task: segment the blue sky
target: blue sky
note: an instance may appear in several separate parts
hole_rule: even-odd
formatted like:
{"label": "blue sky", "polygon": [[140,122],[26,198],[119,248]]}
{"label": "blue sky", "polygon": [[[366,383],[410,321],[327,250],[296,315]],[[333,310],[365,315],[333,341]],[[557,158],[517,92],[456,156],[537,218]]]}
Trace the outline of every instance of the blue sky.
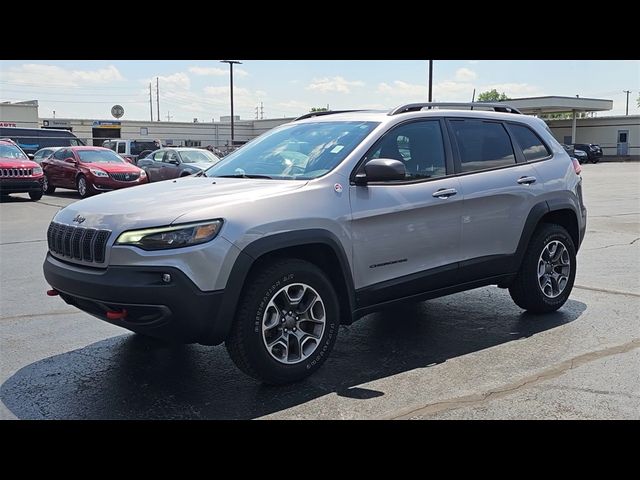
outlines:
{"label": "blue sky", "polygon": [[[58,118],[110,119],[110,107],[117,103],[125,107],[125,119],[149,119],[148,82],[153,79],[153,114],[156,119],[155,77],[160,77],[160,107],[162,118],[180,121],[211,121],[229,113],[229,85],[228,66],[216,60],[186,61],[26,61],[0,61],[0,101],[39,100],[41,117],[51,116],[54,109]],[[243,60],[243,64],[234,68],[234,101],[236,112],[244,119],[255,118],[255,106],[263,102],[265,118],[299,115],[308,112],[310,108],[329,105],[333,109],[368,108],[390,108],[398,104],[427,99],[427,61],[289,61]],[[629,114],[640,114],[636,101],[640,87],[640,61],[434,61],[434,99],[438,101],[470,101],[474,87],[478,92],[495,88],[513,98],[544,95],[558,95],[605,98],[614,100],[614,111],[605,114],[624,114],[626,95],[621,91],[630,89]]]}

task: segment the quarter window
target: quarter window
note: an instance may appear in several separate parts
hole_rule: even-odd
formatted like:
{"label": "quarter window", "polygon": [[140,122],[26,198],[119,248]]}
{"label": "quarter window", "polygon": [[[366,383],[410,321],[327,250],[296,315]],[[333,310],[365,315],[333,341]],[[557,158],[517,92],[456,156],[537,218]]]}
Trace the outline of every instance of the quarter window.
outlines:
{"label": "quarter window", "polygon": [[406,170],[406,179],[411,180],[446,176],[445,154],[441,128],[438,120],[414,122],[396,127],[384,136],[374,145],[365,158],[369,161],[376,158],[394,159],[404,162]]}
{"label": "quarter window", "polygon": [[539,137],[532,130],[527,127],[519,125],[509,124],[509,128],[513,134],[522,151],[526,161],[533,161],[542,159],[548,157],[550,153]]}
{"label": "quarter window", "polygon": [[154,161],[159,162],[161,162],[165,153],[165,152],[161,150],[156,152],[155,152],[152,157]]}
{"label": "quarter window", "polygon": [[507,166],[515,164],[515,155],[510,139],[503,125],[499,123],[476,120],[451,120],[450,123],[459,149],[462,173]]}

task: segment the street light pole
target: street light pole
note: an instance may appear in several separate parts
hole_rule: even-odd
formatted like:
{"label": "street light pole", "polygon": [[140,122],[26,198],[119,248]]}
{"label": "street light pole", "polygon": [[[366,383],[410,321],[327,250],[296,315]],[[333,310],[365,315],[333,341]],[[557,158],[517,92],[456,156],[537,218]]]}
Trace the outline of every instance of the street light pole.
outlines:
{"label": "street light pole", "polygon": [[228,63],[230,67],[230,100],[231,122],[231,145],[233,148],[234,142],[234,112],[233,89],[233,64],[243,64],[239,61],[229,60],[222,60],[221,63]]}
{"label": "street light pole", "polygon": [[432,87],[433,67],[433,60],[429,60],[429,74],[428,95],[428,102],[432,102]]}

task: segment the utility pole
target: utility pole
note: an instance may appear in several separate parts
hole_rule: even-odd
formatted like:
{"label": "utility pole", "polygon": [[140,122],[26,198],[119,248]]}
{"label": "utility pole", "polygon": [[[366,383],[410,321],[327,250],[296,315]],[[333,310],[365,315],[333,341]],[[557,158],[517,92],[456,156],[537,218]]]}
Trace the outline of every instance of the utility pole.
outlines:
{"label": "utility pole", "polygon": [[167,116],[167,121],[170,122],[172,117],[170,114],[170,111],[168,111]]}
{"label": "utility pole", "polygon": [[152,122],[153,120],[152,101],[152,84],[150,81],[149,88],[149,92],[150,110],[150,118]]}
{"label": "utility pole", "polygon": [[222,60],[221,63],[228,63],[230,67],[230,100],[231,122],[231,145],[233,148],[234,142],[234,115],[233,92],[233,64],[242,64],[242,62],[233,60]]}
{"label": "utility pole", "polygon": [[433,60],[429,60],[429,72],[428,93],[428,102],[432,102],[432,90],[433,70]]}
{"label": "utility pole", "polygon": [[264,119],[264,110],[263,103],[261,100],[260,105],[260,118],[261,120]]}
{"label": "utility pole", "polygon": [[629,99],[629,95],[631,92],[632,91],[624,90],[623,89],[623,93],[626,93],[626,114],[624,115],[628,116],[628,111]]}
{"label": "utility pole", "polygon": [[159,93],[159,77],[157,77],[156,80],[156,85],[157,89],[156,90],[157,108],[157,113],[158,121],[160,121],[160,112]]}
{"label": "utility pole", "polygon": [[258,112],[259,108],[257,105],[255,108],[255,120],[258,120],[259,116],[258,118]]}

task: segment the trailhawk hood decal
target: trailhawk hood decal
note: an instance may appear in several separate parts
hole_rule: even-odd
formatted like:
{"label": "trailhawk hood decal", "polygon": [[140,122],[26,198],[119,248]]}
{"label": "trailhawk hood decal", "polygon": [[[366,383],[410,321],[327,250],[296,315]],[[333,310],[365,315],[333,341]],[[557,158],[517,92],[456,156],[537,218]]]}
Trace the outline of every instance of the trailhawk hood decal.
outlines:
{"label": "trailhawk hood decal", "polygon": [[94,196],[74,203],[59,211],[54,220],[61,223],[76,225],[72,220],[78,215],[86,219],[82,223],[83,227],[106,229],[118,232],[134,229],[168,225],[173,223],[183,215],[195,216],[203,220],[224,217],[225,212],[229,212],[229,208],[251,208],[252,202],[298,189],[305,185],[304,181],[214,178],[202,177],[185,177],[177,180],[159,182],[128,188]]}

